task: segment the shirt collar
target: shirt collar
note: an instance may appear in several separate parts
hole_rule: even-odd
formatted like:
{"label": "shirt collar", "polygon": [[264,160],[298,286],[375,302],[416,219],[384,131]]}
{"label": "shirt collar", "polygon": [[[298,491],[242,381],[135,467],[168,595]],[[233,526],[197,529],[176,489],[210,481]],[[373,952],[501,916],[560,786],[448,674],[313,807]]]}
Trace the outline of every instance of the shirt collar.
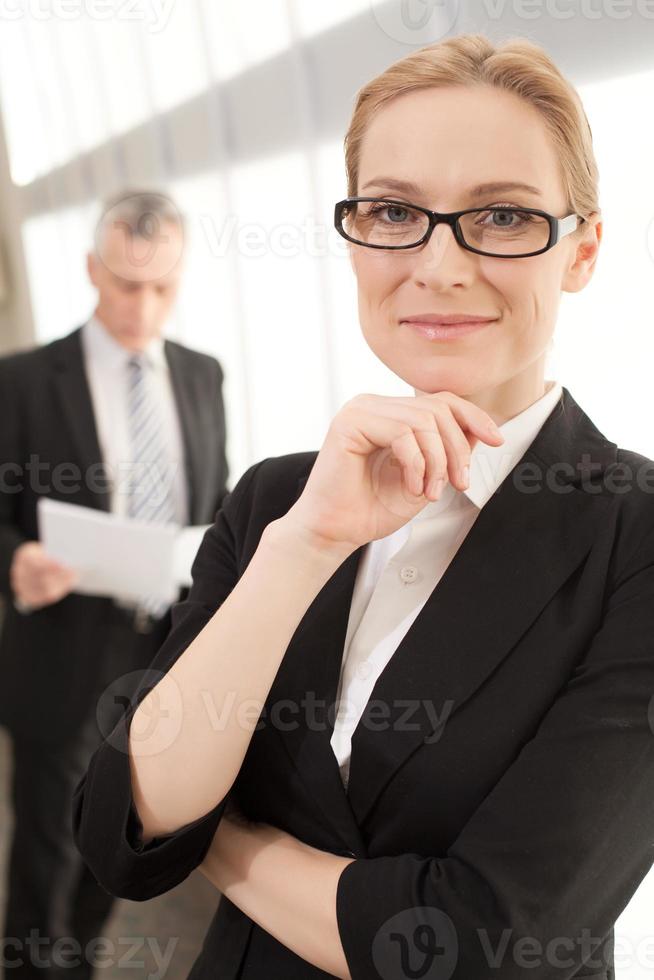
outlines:
{"label": "shirt collar", "polygon": [[[82,328],[83,340],[87,352],[102,363],[110,367],[121,368],[127,363],[133,352],[122,346],[110,333],[99,318],[94,313]],[[143,355],[147,363],[151,366],[165,366],[166,362],[163,337],[159,336],[152,339],[144,350]]]}
{"label": "shirt collar", "polygon": [[463,491],[471,502],[479,508],[483,507],[524,454],[535,438],[544,423],[562,396],[562,386],[558,381],[546,382],[549,386],[545,394],[521,412],[498,427],[504,438],[504,442],[498,446],[491,446],[480,441],[476,444],[471,453],[469,486]]}
{"label": "shirt collar", "polygon": [[[562,385],[557,381],[548,381],[546,393],[521,412],[498,427],[505,439],[500,446],[491,446],[481,441],[477,442],[471,453],[469,485],[463,492],[473,505],[480,509],[485,505],[531,444],[547,418],[562,396]],[[450,505],[453,496],[460,491],[448,481],[438,500],[429,502],[412,521],[428,520],[438,515]]]}

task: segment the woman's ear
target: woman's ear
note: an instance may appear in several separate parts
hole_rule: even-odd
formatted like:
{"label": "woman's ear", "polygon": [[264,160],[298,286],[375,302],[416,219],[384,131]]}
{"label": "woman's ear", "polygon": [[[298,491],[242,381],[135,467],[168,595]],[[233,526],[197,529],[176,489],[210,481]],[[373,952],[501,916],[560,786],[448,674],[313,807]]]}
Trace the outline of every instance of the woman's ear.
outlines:
{"label": "woman's ear", "polygon": [[562,283],[562,290],[568,292],[577,292],[584,288],[592,277],[597,259],[603,230],[603,224],[601,218],[601,211],[592,213],[583,225],[583,231],[577,241],[572,256],[571,262],[564,275]]}

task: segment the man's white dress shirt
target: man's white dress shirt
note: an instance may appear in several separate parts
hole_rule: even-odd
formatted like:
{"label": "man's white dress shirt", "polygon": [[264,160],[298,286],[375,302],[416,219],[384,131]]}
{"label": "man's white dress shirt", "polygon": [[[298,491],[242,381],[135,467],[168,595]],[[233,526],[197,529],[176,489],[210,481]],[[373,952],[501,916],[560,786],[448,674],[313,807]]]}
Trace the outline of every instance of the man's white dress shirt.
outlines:
{"label": "man's white dress shirt", "polygon": [[545,395],[499,427],[505,441],[496,448],[479,441],[471,452],[469,486],[461,492],[448,481],[437,501],[431,501],[413,518],[392,534],[367,544],[359,562],[349,614],[337,699],[338,707],[331,744],[338,761],[344,787],[348,782],[352,735],[361,717],[378,678],[446,570],[484,505],[524,454],[562,395],[560,382],[547,381]]}
{"label": "man's white dress shirt", "polygon": [[[112,480],[110,512],[119,516],[127,516],[127,480],[132,463],[129,435],[128,404],[128,362],[133,353],[116,341],[96,316],[92,316],[82,327],[82,344],[86,371],[90,387],[99,442],[108,477]],[[184,444],[162,337],[154,337],[144,351],[151,394],[162,416],[167,452],[166,464],[147,476],[153,479],[171,481],[175,505],[176,521],[183,527],[189,523],[187,482],[185,477]],[[147,467],[147,460],[138,462]]]}

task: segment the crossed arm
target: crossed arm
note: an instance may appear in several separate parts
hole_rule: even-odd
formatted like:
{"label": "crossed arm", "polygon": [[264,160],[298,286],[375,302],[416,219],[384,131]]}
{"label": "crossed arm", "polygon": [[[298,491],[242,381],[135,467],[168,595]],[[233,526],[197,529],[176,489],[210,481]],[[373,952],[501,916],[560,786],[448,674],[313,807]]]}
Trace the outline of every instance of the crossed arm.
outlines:
{"label": "crossed arm", "polygon": [[338,880],[343,869],[355,859],[331,854],[312,847],[271,825],[249,823],[235,815],[222,818],[200,870],[221,893],[276,939],[312,965],[343,980],[351,980],[338,930],[336,915],[336,893]]}

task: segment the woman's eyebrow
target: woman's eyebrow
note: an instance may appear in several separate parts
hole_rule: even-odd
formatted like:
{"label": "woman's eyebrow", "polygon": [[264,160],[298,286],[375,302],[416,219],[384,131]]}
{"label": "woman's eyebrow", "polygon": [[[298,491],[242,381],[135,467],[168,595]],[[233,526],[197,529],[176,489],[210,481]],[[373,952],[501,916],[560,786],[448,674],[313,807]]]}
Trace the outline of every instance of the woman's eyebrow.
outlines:
{"label": "woman's eyebrow", "polygon": [[[467,194],[467,198],[472,200],[499,192],[520,190],[538,196],[542,196],[540,190],[534,186],[520,181],[498,181],[479,184],[470,189]],[[363,185],[362,190],[372,185],[383,186],[401,192],[418,195],[422,194],[422,190],[413,182],[400,180],[388,177],[377,177]]]}

